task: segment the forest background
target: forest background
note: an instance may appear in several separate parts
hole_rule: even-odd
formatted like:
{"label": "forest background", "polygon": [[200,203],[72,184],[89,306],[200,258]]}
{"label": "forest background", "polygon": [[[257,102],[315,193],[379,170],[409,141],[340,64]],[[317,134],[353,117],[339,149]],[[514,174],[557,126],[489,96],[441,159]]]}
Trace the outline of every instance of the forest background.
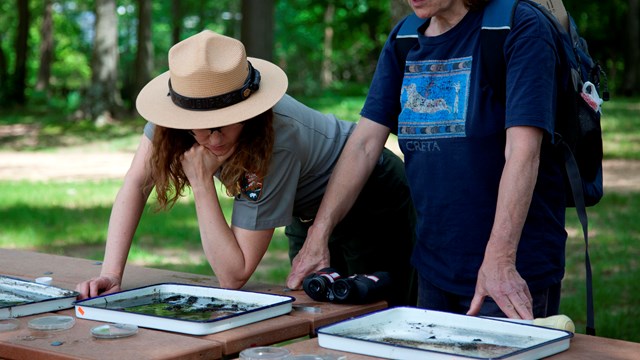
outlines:
{"label": "forest background", "polygon": [[[0,26],[4,29],[0,35],[0,106],[20,105],[32,101],[43,101],[62,105],[80,117],[89,117],[95,120],[125,119],[133,110],[133,102],[140,88],[154,76],[167,69],[167,52],[173,44],[204,29],[209,29],[241,39],[246,46],[248,55],[273,61],[282,67],[290,77],[290,93],[295,96],[320,94],[324,91],[352,89],[357,92],[365,91],[373,73],[379,53],[389,31],[396,22],[410,11],[405,0],[178,0],[165,1],[137,0],[78,0],[74,1],[32,0],[1,1],[0,8]],[[592,56],[601,62],[609,78],[609,88],[614,96],[631,96],[640,94],[640,0],[564,0],[565,6],[576,21],[581,33],[588,40]]]}
{"label": "forest background", "polygon": [[[134,99],[140,88],[153,77],[167,69],[167,52],[173,44],[206,28],[243,40],[249,55],[272,60],[287,72],[290,81],[289,92],[313,107],[355,122],[376,65],[377,57],[392,26],[410,11],[404,0],[88,0],[66,1],[40,0],[9,0],[0,2],[0,138],[0,156],[23,162],[21,155],[35,156],[52,167],[75,161],[77,152],[93,156],[98,152],[125,154],[127,160],[135,148],[144,122],[134,111]],[[19,248],[101,260],[110,208],[122,178],[95,181],[82,178],[60,181],[24,181],[0,179],[0,248]],[[606,161],[623,161],[621,167],[638,169],[640,157],[640,0],[563,0],[589,44],[591,53],[604,67],[613,101],[604,106],[603,124]],[[597,327],[601,336],[640,341],[640,282],[639,249],[640,233],[640,194],[637,189],[630,192],[609,192],[598,206],[589,209]],[[150,206],[145,213],[130,254],[130,263],[211,275],[212,271],[202,254],[193,203],[188,197],[168,213],[155,214]],[[568,209],[567,275],[563,284],[562,310],[575,320],[581,332],[584,327],[584,245],[573,209]],[[254,280],[280,283],[288,272],[287,241],[279,229]],[[229,215],[231,199],[223,199],[223,208]],[[20,171],[28,172],[37,167],[27,164]],[[104,162],[91,165],[106,168]]]}

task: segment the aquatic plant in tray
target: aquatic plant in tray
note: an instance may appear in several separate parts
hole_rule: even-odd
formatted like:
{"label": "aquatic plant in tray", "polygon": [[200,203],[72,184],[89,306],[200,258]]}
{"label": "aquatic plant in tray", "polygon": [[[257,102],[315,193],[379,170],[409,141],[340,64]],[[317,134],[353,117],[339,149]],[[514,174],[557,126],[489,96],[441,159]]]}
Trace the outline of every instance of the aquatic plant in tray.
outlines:
{"label": "aquatic plant in tray", "polygon": [[239,290],[232,290],[213,287],[170,283],[163,283],[120,292],[76,302],[76,315],[81,318],[131,324],[145,327],[198,335],[210,334],[285,314],[291,311],[294,297]]}

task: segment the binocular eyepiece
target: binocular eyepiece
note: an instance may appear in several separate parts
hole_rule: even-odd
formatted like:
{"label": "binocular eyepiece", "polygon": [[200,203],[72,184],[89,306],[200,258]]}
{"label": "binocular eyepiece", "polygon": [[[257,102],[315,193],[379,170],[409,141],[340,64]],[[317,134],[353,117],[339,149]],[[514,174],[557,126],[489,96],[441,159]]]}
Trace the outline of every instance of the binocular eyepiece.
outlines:
{"label": "binocular eyepiece", "polygon": [[303,280],[303,289],[311,298],[317,301],[327,301],[339,303],[343,303],[362,304],[377,301],[383,299],[385,291],[389,289],[391,285],[391,279],[388,272],[375,272],[371,274],[358,274],[347,277],[342,277],[334,268],[325,268],[317,272],[309,275]]}

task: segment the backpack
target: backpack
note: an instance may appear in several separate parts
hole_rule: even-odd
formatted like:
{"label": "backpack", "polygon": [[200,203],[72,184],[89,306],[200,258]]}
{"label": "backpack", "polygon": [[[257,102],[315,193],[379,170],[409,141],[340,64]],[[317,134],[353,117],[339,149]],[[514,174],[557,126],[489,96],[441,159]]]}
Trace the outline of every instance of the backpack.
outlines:
{"label": "backpack", "polygon": [[[558,109],[554,133],[554,143],[563,155],[565,164],[566,202],[568,207],[575,207],[582,226],[585,243],[585,259],[587,299],[587,321],[586,334],[595,335],[592,283],[592,275],[588,250],[588,219],[585,207],[597,204],[603,196],[602,162],[603,156],[601,124],[601,103],[609,99],[605,73],[599,64],[593,60],[589,54],[586,41],[580,37],[574,20],[569,16],[560,0],[491,0],[486,6],[483,17],[480,39],[482,67],[481,71],[486,75],[495,94],[506,102],[506,65],[503,50],[503,46],[512,24],[512,17],[519,2],[525,2],[542,12],[553,25],[556,34],[561,44],[562,73],[566,76],[558,85]],[[417,28],[425,22],[413,13],[401,21],[399,30],[396,36],[395,49],[403,74],[406,57],[411,48],[417,44]],[[599,97],[601,85],[603,97]]]}

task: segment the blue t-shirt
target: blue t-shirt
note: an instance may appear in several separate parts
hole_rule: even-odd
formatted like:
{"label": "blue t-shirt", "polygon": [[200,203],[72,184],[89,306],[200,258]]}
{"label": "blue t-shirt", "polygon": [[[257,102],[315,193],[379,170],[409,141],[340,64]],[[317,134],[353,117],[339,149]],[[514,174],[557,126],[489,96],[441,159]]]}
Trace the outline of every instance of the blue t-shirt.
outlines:
{"label": "blue t-shirt", "polygon": [[565,206],[561,162],[550,144],[554,126],[556,82],[558,56],[548,21],[527,5],[520,4],[516,11],[512,28],[505,42],[504,50],[507,66],[506,105],[494,96],[482,77],[480,49],[480,35],[482,12],[469,12],[454,28],[436,37],[423,36],[428,21],[417,30],[419,44],[408,53],[403,73],[393,48],[398,27],[392,31],[381,54],[368,96],[361,115],[397,131],[401,149],[405,156],[405,166],[418,216],[417,232],[418,238],[412,261],[421,275],[442,289],[463,295],[473,296],[478,272],[494,220],[499,183],[505,161],[506,128],[514,126],[534,126],[543,129],[546,133],[536,187],[517,253],[517,269],[533,291],[558,283],[564,275],[564,250],[566,238],[564,227]]}

